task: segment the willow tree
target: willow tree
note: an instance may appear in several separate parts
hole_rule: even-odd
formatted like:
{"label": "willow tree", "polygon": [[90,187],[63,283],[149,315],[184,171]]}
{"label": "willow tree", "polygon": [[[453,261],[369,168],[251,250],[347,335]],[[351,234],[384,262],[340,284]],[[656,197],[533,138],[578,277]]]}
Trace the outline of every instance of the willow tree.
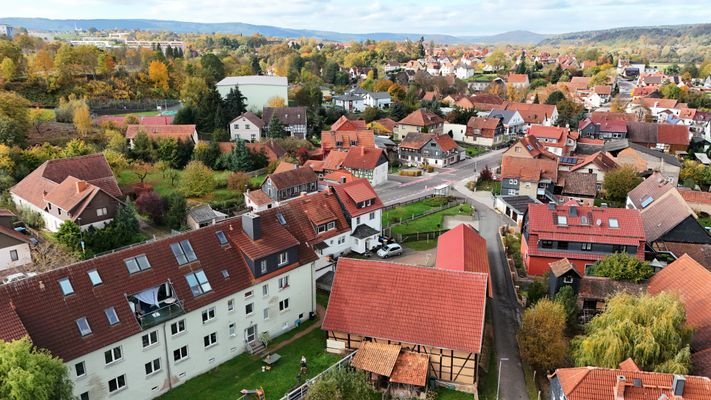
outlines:
{"label": "willow tree", "polygon": [[690,362],[690,350],[689,345],[692,333],[691,329],[686,325],[685,309],[676,296],[664,293],[656,296],[646,295],[632,295],[623,292],[608,299],[606,310],[592,319],[586,327],[586,334],[576,337],[572,343],[572,356],[577,366],[593,366],[609,368],[616,368],[620,362],[630,357],[644,370],[661,372],[685,374],[689,372]]}

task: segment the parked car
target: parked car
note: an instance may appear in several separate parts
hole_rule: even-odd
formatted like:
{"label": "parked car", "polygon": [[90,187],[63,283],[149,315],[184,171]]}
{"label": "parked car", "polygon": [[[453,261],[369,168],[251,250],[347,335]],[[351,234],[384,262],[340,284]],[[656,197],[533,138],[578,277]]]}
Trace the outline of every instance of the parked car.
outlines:
{"label": "parked car", "polygon": [[401,255],[403,251],[402,246],[396,243],[393,243],[382,246],[377,252],[377,255],[382,258],[387,258],[393,256]]}
{"label": "parked car", "polygon": [[5,284],[25,279],[31,277],[35,276],[38,274],[33,272],[25,273],[19,272],[21,273],[17,273],[9,275],[3,279],[2,283]]}

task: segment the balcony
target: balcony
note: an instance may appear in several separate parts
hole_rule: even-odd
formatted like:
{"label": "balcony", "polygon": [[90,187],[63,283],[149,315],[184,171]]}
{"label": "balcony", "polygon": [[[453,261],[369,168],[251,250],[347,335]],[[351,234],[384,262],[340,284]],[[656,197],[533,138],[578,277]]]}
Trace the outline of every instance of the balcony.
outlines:
{"label": "balcony", "polygon": [[165,283],[127,296],[129,305],[142,329],[148,329],[166,321],[184,314],[183,303],[176,295],[170,282]]}

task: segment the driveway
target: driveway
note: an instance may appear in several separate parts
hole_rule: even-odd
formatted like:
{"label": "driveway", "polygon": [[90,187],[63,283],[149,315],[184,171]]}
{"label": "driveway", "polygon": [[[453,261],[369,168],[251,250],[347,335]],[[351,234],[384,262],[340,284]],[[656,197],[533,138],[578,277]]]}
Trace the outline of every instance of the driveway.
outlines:
{"label": "driveway", "polygon": [[499,359],[504,358],[509,360],[501,362],[500,400],[523,400],[528,398],[522,365],[520,359],[516,337],[519,328],[521,312],[505,261],[504,253],[498,233],[498,227],[512,222],[492,209],[493,203],[493,198],[490,192],[472,192],[464,186],[466,181],[461,181],[454,184],[454,189],[469,199],[477,210],[479,222],[479,231],[486,241],[491,270],[494,296],[492,303],[493,320],[496,354]]}

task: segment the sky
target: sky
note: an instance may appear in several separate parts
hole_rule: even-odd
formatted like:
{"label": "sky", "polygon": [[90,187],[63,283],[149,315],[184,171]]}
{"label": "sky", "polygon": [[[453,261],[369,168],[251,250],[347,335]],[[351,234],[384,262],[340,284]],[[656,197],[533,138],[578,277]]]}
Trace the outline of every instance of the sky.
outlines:
{"label": "sky", "polygon": [[333,31],[347,33],[385,32],[466,35],[494,34],[514,30],[528,30],[539,33],[560,33],[630,26],[668,25],[711,22],[711,8],[708,0],[686,0],[682,4],[667,0],[376,0],[372,1],[334,0],[101,0],[34,0],[30,1],[8,0],[2,7],[2,17],[39,17],[57,19],[154,19],[199,22],[240,22],[289,28]]}

